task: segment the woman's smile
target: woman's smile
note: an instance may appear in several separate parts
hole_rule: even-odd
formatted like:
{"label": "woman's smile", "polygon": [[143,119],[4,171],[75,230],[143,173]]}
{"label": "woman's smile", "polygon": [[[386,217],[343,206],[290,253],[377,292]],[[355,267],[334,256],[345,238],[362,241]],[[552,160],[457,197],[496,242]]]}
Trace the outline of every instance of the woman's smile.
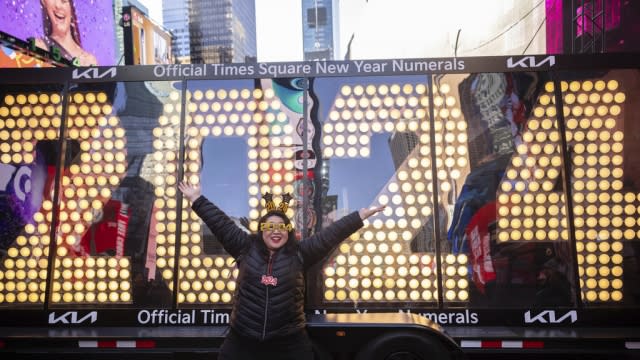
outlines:
{"label": "woman's smile", "polygon": [[69,32],[69,28],[71,23],[71,10],[70,5],[67,1],[53,0],[47,0],[43,3],[45,7],[51,22],[52,28],[52,32],[56,34],[58,38],[65,36]]}
{"label": "woman's smile", "polygon": [[270,236],[271,241],[277,244],[278,243],[282,240],[282,235],[278,233],[275,233]]}

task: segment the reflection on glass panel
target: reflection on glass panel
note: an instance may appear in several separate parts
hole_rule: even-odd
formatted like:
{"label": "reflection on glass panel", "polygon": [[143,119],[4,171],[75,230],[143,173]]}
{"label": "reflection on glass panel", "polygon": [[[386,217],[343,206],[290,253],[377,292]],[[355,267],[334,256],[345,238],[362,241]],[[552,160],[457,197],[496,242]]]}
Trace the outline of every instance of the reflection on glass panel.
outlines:
{"label": "reflection on glass panel", "polygon": [[349,301],[360,303],[391,304],[402,302],[437,303],[437,279],[435,260],[432,172],[428,111],[429,103],[427,77],[409,77],[347,78],[315,78],[310,91],[315,102],[311,120],[319,122],[321,133],[320,138],[322,199],[319,208],[322,213],[320,226],[325,226],[349,212],[365,207],[383,204],[387,206],[384,212],[365,222],[365,227],[343,243],[322,267],[320,297],[324,303],[342,303]]}
{"label": "reflection on glass panel", "polygon": [[160,158],[152,150],[169,149],[178,154],[179,93],[170,82],[130,82],[124,83],[86,84],[74,86],[69,94],[66,135],[66,155],[60,183],[60,222],[56,236],[57,244],[50,300],[53,307],[69,304],[90,304],[132,306],[170,306],[174,241],[163,230],[175,231],[176,204],[167,203],[163,198],[166,193],[175,193],[176,175],[176,164],[169,161],[170,157]]}
{"label": "reflection on glass panel", "polygon": [[563,74],[561,85],[567,129],[567,139],[571,152],[571,179],[578,271],[582,301],[590,305],[632,305],[638,303],[640,292],[638,273],[640,226],[640,176],[637,157],[629,154],[638,154],[638,104],[628,100],[638,98],[638,82],[640,74],[637,70],[613,71],[602,74]]}
{"label": "reflection on glass panel", "polygon": [[[247,138],[233,135],[229,136],[207,137],[202,140],[201,161],[202,167],[200,175],[202,194],[211,200],[229,216],[244,227],[249,213],[248,178],[249,174],[247,154],[249,150]],[[224,254],[224,249],[210,229],[202,222],[200,228],[203,232],[202,237],[203,252],[207,254]]]}
{"label": "reflection on glass panel", "polygon": [[[468,267],[450,267],[447,258],[443,264],[443,276],[464,275],[461,279],[445,280],[445,286],[463,283],[469,285],[468,305],[498,307],[568,306],[573,304],[573,271],[563,192],[561,143],[557,123],[554,95],[544,77],[535,73],[481,73],[464,76],[446,76],[440,80],[439,88],[458,89],[450,92],[455,99],[460,99],[460,106],[453,100],[436,114],[436,128],[449,129],[442,134],[443,146],[435,151],[454,158],[443,158],[443,174],[438,176],[439,185],[449,217],[447,239],[453,253],[468,258]],[[445,301],[456,302],[455,293],[447,289],[444,295]],[[449,168],[463,158],[468,158],[468,167]],[[462,110],[462,121],[457,121],[449,114]],[[468,132],[455,132],[468,127]]]}
{"label": "reflection on glass panel", "polygon": [[[274,195],[277,204],[281,196],[287,193],[294,195],[294,203],[287,211],[288,216],[295,219],[295,227],[300,234],[305,217],[298,216],[305,187],[299,183],[303,180],[302,172],[302,149],[303,88],[301,79],[263,79],[259,80],[219,81],[193,81],[188,83],[188,113],[186,125],[184,175],[189,182],[203,185],[203,194],[223,209],[241,227],[253,232],[257,231],[257,219],[267,211],[263,206],[262,195],[268,192]],[[213,236],[185,201],[183,205],[183,215],[178,303],[187,305],[200,304],[230,305],[235,287],[237,272],[235,261],[222,250]]]}
{"label": "reflection on glass panel", "polygon": [[39,85],[37,86],[5,86],[0,89],[0,307],[19,307],[44,304],[44,293],[46,285],[53,203],[52,187],[58,154],[62,107],[62,85]]}
{"label": "reflection on glass panel", "polygon": [[461,223],[460,218],[462,207],[466,211],[471,210],[463,202],[468,193],[464,193],[469,187],[463,187],[465,177],[469,174],[469,147],[472,142],[469,138],[469,118],[462,115],[462,107],[470,97],[463,98],[459,91],[459,84],[469,80],[463,75],[447,75],[435,77],[433,89],[433,101],[436,168],[436,180],[438,197],[440,248],[442,252],[443,299],[444,303],[464,303],[469,301],[469,293],[470,267],[466,240],[459,232]]}

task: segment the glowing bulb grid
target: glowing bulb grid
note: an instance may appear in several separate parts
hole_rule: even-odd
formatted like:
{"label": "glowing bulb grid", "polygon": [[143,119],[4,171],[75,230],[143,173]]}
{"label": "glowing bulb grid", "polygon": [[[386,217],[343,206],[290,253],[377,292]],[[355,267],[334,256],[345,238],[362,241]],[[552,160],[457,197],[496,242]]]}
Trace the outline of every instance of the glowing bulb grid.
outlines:
{"label": "glowing bulb grid", "polygon": [[[425,222],[433,210],[433,196],[428,113],[429,100],[426,86],[420,83],[395,84],[342,85],[323,127],[323,154],[325,158],[340,157],[368,157],[370,153],[370,136],[374,133],[392,133],[392,139],[404,145],[405,149],[414,148],[372,203],[387,205],[386,211],[371,222],[365,220],[365,227],[340,246],[336,255],[328,261],[324,269],[324,299],[329,302],[355,301],[374,302],[402,302],[407,301],[436,302],[438,297],[436,263],[433,253],[411,254],[410,243],[425,227]],[[434,99],[434,111],[436,115],[436,146],[438,160],[437,169],[446,171],[457,170],[457,176],[467,166],[466,149],[466,125],[448,84],[442,84],[440,88],[433,87],[438,94]],[[449,255],[443,257],[443,276],[445,288],[444,301],[464,301],[468,300],[467,255]],[[446,177],[441,182],[443,197],[446,197]]]}
{"label": "glowing bulb grid", "polygon": [[[260,195],[268,191],[278,196],[286,192],[293,192],[294,168],[293,161],[294,153],[291,149],[293,126],[281,103],[274,95],[273,90],[221,88],[188,91],[185,146],[184,177],[194,184],[200,183],[201,162],[200,151],[205,137],[236,136],[246,137],[249,145],[248,161],[249,205],[252,231],[257,231],[257,220],[264,212]],[[184,201],[183,206],[178,303],[230,303],[235,286],[236,268],[232,258],[228,256],[210,256],[202,253],[201,221]],[[157,221],[158,241],[157,256],[162,275],[166,280],[172,278],[176,220],[175,215],[176,194],[174,190],[176,182],[179,118],[180,111],[179,96],[176,92],[170,96],[173,103],[166,104],[164,113],[159,120],[159,126],[153,131],[156,135],[153,179],[157,196],[155,217]],[[293,210],[291,206],[286,215],[293,217]]]}
{"label": "glowing bulb grid", "polygon": [[[572,159],[572,187],[581,293],[583,300],[590,302],[622,301],[622,242],[640,237],[638,222],[639,205],[638,194],[622,191],[623,133],[619,121],[624,118],[622,106],[626,96],[619,89],[619,83],[615,80],[561,82],[568,144],[573,150]],[[558,145],[559,135],[555,122],[556,110],[553,99],[554,83],[547,83],[528,123],[528,128],[523,135],[523,143],[517,149],[520,156],[514,157],[498,195],[498,241],[568,240],[564,198],[561,192],[553,191],[561,173],[561,162]]]}
{"label": "glowing bulb grid", "polygon": [[[343,86],[324,126],[323,142],[325,158],[367,156],[370,133],[414,131],[419,143],[373,203],[389,205],[386,211],[340,247],[330,266],[324,267],[325,301],[433,301],[437,296],[434,254],[409,254],[408,245],[432,211],[429,128],[425,116],[428,103],[422,84]],[[575,152],[572,173],[580,279],[583,298],[591,303],[622,300],[622,242],[638,238],[638,194],[622,192],[622,131],[618,130],[625,96],[615,80],[563,83],[567,137]],[[69,103],[68,138],[80,142],[82,163],[72,166],[62,178],[60,221],[52,297],[54,303],[130,302],[129,259],[78,256],[78,241],[123,175],[126,165],[124,132],[102,93],[74,93]],[[250,145],[249,166],[251,220],[260,216],[260,193],[270,191],[279,194],[290,191],[293,174],[291,143],[292,126],[273,93],[247,89],[191,92],[187,120],[185,175],[192,183],[199,183],[200,160],[199,152],[204,136],[247,136]],[[561,169],[558,142],[552,84],[546,84],[546,92],[540,98],[519,147],[498,193],[498,240],[568,240],[563,196],[552,191]],[[157,264],[165,281],[171,279],[175,253],[176,195],[180,101],[178,92],[172,93],[154,133],[151,173],[157,197],[154,214],[157,237]],[[57,139],[61,113],[60,96],[54,93],[6,95],[0,109],[0,161],[5,164],[34,162],[36,141]],[[45,199],[41,210],[33,215],[34,224],[27,225],[1,263],[0,303],[42,303],[44,294],[52,203]],[[229,303],[235,286],[235,266],[227,256],[202,256],[199,220],[184,201],[181,241],[179,303]],[[465,130],[454,96],[446,96],[448,89],[439,88],[434,100],[436,135],[437,166],[440,192],[447,193],[440,170],[464,172],[466,168]],[[446,301],[464,301],[467,297],[467,256],[447,254],[442,257]]]}
{"label": "glowing bulb grid", "polygon": [[[111,189],[117,186],[126,169],[124,129],[119,127],[119,119],[111,114],[112,110],[105,93],[79,92],[71,95],[68,108],[67,139],[78,141],[81,148],[80,163],[72,165],[61,177],[59,227],[57,234],[57,250],[51,299],[52,303],[98,303],[131,302],[129,259],[123,258],[91,257],[81,251],[80,239],[89,227],[96,212],[101,210],[105,201],[111,197]],[[54,140],[58,139],[62,113],[61,96],[57,93],[44,93],[38,93],[6,95],[0,107],[0,137],[5,142],[0,147],[0,161],[5,164],[17,163],[32,164],[35,158],[35,147],[39,140]],[[53,204],[46,194],[42,206],[8,250],[7,256],[3,259],[0,277],[4,281],[0,290],[0,303],[43,303],[46,283]],[[27,179],[26,186],[30,192],[31,180]]]}

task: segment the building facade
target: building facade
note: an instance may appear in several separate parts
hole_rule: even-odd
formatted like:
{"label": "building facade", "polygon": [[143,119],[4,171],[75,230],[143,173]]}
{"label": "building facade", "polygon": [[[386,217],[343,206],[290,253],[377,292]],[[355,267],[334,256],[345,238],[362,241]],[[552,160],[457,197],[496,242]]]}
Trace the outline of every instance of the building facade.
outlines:
{"label": "building facade", "polygon": [[189,13],[190,51],[191,63],[234,63],[250,61],[256,58],[256,37],[255,4],[254,0],[192,0]]}
{"label": "building facade", "polygon": [[173,34],[173,41],[172,46],[174,54],[174,57],[178,63],[190,63],[190,35],[189,30],[190,0],[163,0],[163,26]]}
{"label": "building facade", "polygon": [[333,0],[302,0],[303,44],[304,60],[330,60],[334,59],[334,46],[333,42],[334,36],[334,24]]}
{"label": "building facade", "polygon": [[[387,139],[392,159],[396,170],[401,169],[416,147],[419,145],[420,141],[418,134],[413,131],[395,131]],[[425,220],[423,224],[411,241],[410,248],[412,252],[421,252],[434,251],[435,247],[435,234],[434,230],[435,224],[435,220],[430,214]],[[441,226],[438,227],[441,234],[441,238],[446,238],[446,219],[440,219]],[[440,213],[445,214],[442,210]]]}

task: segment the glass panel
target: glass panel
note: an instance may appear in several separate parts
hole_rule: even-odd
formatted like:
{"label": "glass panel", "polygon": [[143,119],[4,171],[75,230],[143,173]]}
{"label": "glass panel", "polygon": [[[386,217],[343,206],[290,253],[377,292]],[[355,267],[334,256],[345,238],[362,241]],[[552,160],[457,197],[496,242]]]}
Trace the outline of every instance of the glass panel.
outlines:
{"label": "glass panel", "polygon": [[640,76],[639,70],[613,70],[601,73],[561,73],[561,89],[565,108],[566,130],[568,145],[571,150],[571,184],[579,280],[582,300],[587,306],[637,306],[640,301],[640,284],[638,263],[640,255],[640,163],[636,155],[640,152],[639,104],[634,99],[638,99],[638,83]]}
{"label": "glass panel", "polygon": [[[302,155],[303,84],[302,79],[263,79],[259,80],[215,81],[190,81],[188,85],[189,97],[185,144],[184,176],[190,183],[202,185],[203,195],[216,204],[241,226],[252,232],[257,231],[258,220],[265,212],[261,194],[271,192],[277,205],[284,193],[293,194],[295,200],[287,211],[287,215],[294,220],[298,234],[304,228],[302,220],[312,221],[313,217],[305,218],[299,208],[303,203],[302,195],[306,194],[302,172]],[[230,307],[237,273],[235,261],[223,249],[185,200],[183,204],[183,215],[178,304],[190,306],[212,304]]]}
{"label": "glass panel", "polygon": [[[448,75],[435,77],[433,89],[434,134],[435,141],[436,171],[438,202],[438,210],[440,249],[443,255],[441,259],[443,279],[443,301],[447,303],[466,304],[470,297],[470,287],[469,283],[470,275],[468,248],[464,234],[460,232],[462,221],[468,221],[466,217],[472,211],[465,201],[478,201],[467,197],[471,194],[463,192],[469,188],[464,186],[465,178],[469,173],[469,148],[471,144],[469,137],[469,118],[464,116],[462,112],[462,107],[465,100],[459,90],[461,84],[468,80],[466,75]],[[464,220],[461,219],[463,212],[466,212]]]}
{"label": "glass panel", "polygon": [[560,132],[557,125],[555,100],[543,73],[484,73],[465,75],[448,75],[438,81],[434,97],[436,120],[436,152],[439,156],[438,183],[446,215],[440,219],[448,221],[447,242],[442,248],[451,247],[453,255],[445,256],[443,264],[444,299],[451,306],[500,307],[568,306],[573,304],[573,270],[566,216]]}
{"label": "glass panel", "polygon": [[56,163],[59,158],[59,134],[62,110],[62,85],[14,86],[7,85],[0,88],[0,307],[42,306],[45,299],[44,294],[46,286],[51,225],[53,206],[53,185]]}
{"label": "glass panel", "polygon": [[322,227],[359,208],[382,204],[388,205],[384,212],[366,221],[363,229],[341,244],[315,276],[308,299],[324,306],[396,306],[407,303],[419,303],[433,306],[437,304],[437,289],[438,285],[435,262],[435,243],[434,235],[431,142],[429,131],[427,78],[423,76],[399,77],[325,78],[315,78],[309,92],[314,102],[310,120],[317,125],[318,142],[314,142],[321,157],[321,203],[316,205],[320,221],[317,227]]}
{"label": "glass panel", "polygon": [[175,230],[176,204],[164,199],[169,194],[175,194],[176,177],[175,173],[178,149],[180,94],[171,82],[128,82],[75,85],[69,95],[66,144],[67,152],[60,185],[60,223],[57,233],[56,258],[52,284],[51,306],[59,306],[84,304],[115,305],[127,307],[142,306],[166,307],[171,305],[171,293]]}

